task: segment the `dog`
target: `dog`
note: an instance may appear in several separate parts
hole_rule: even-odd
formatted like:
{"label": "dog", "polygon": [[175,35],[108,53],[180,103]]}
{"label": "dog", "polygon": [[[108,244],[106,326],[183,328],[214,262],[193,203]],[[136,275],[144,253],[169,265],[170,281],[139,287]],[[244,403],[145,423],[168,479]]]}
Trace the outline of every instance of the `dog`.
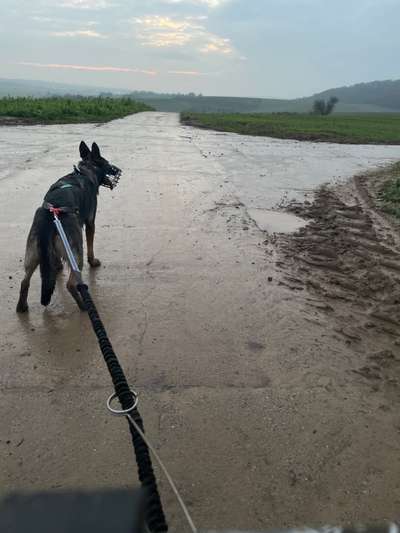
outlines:
{"label": "dog", "polygon": [[[95,221],[97,206],[97,197],[100,185],[113,189],[117,184],[122,171],[102,157],[98,145],[93,142],[91,151],[85,142],[81,141],[79,148],[81,160],[71,173],[61,178],[52,185],[45,196],[43,205],[37,209],[28,237],[24,262],[25,276],[21,284],[20,295],[16,310],[20,314],[29,310],[27,301],[31,277],[39,264],[40,265],[41,283],[41,304],[46,307],[50,302],[55,286],[57,273],[63,268],[62,260],[67,260],[67,256],[63,245],[58,235],[54,222],[53,208],[57,208],[57,212],[80,270],[83,265],[83,245],[82,230],[85,225],[87,245],[87,257],[90,267],[97,267],[101,264],[99,260],[95,258],[93,245],[95,232]],[[77,288],[77,284],[79,280],[72,269],[67,284],[67,288],[81,310],[86,310]]]}

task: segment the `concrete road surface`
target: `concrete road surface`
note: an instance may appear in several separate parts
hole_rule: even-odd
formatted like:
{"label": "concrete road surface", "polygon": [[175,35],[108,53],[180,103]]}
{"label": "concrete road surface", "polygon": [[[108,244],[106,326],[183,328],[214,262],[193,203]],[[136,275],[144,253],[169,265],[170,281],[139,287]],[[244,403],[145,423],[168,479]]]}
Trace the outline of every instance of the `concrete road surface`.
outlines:
{"label": "concrete road surface", "polygon": [[[124,170],[118,189],[100,191],[95,252],[102,262],[101,269],[83,271],[113,343],[133,387],[140,392],[140,408],[148,434],[169,467],[198,525],[205,528],[249,528],[362,521],[399,517],[400,446],[398,409],[384,408],[386,399],[359,385],[352,370],[361,354],[314,320],[304,294],[295,294],[281,284],[273,247],[264,245],[265,233],[296,227],[298,220],[269,211],[280,201],[309,194],[319,183],[343,179],[365,169],[393,161],[399,157],[399,147],[330,145],[222,134],[180,126],[176,114],[143,113],[102,125],[0,127],[0,247],[2,304],[0,311],[0,486],[3,493],[16,489],[46,489],[137,485],[137,479],[126,422],[108,415],[105,404],[112,387],[86,315],[78,310],[65,289],[66,271],[61,276],[51,305],[45,309],[39,303],[39,274],[32,279],[29,314],[15,315],[26,236],[35,211],[52,181],[69,172],[77,161],[79,140],[97,141],[107,158]],[[182,531],[185,523],[160,473],[162,496],[171,527]]]}

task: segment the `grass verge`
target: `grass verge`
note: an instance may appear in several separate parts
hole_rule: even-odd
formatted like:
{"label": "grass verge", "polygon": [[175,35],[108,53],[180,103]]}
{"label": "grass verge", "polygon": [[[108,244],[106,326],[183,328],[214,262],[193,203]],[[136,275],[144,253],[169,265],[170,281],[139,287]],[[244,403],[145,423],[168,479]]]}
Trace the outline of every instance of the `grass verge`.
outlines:
{"label": "grass verge", "polygon": [[318,116],[307,114],[239,114],[205,113],[182,112],[180,116],[182,124],[221,131],[232,132],[241,134],[310,141],[331,142],[354,144],[400,144],[400,114],[359,114]]}
{"label": "grass verge", "polygon": [[386,179],[380,191],[379,196],[381,207],[385,212],[399,219],[400,219],[400,162],[390,167],[385,175]]}
{"label": "grass verge", "polygon": [[126,116],[137,112],[154,110],[149,106],[129,98],[87,97],[60,97],[38,98],[21,98],[7,97],[0,99],[0,124],[40,124],[94,122],[104,122]]}

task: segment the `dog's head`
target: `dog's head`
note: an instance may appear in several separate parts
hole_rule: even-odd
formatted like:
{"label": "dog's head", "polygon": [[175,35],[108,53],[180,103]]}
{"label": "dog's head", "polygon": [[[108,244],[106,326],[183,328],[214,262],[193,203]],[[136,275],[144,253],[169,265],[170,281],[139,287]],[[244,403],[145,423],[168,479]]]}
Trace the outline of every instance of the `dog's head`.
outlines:
{"label": "dog's head", "polygon": [[91,151],[84,141],[81,141],[79,148],[81,158],[83,163],[94,168],[93,169],[98,181],[98,185],[104,186],[111,189],[117,186],[122,171],[117,167],[109,163],[106,159],[101,156],[99,146],[94,142],[92,145],[92,149]]}

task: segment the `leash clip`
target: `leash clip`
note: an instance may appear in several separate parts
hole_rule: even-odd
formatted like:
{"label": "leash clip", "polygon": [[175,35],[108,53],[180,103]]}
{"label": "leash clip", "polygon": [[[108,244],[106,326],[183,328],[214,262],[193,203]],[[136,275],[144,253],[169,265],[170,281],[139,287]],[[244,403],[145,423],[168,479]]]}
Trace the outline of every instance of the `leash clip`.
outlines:
{"label": "leash clip", "polygon": [[52,206],[54,205],[49,204],[48,210],[49,208],[50,213],[52,213],[54,217],[58,219],[59,216],[62,211],[62,208],[57,207],[59,208]]}

